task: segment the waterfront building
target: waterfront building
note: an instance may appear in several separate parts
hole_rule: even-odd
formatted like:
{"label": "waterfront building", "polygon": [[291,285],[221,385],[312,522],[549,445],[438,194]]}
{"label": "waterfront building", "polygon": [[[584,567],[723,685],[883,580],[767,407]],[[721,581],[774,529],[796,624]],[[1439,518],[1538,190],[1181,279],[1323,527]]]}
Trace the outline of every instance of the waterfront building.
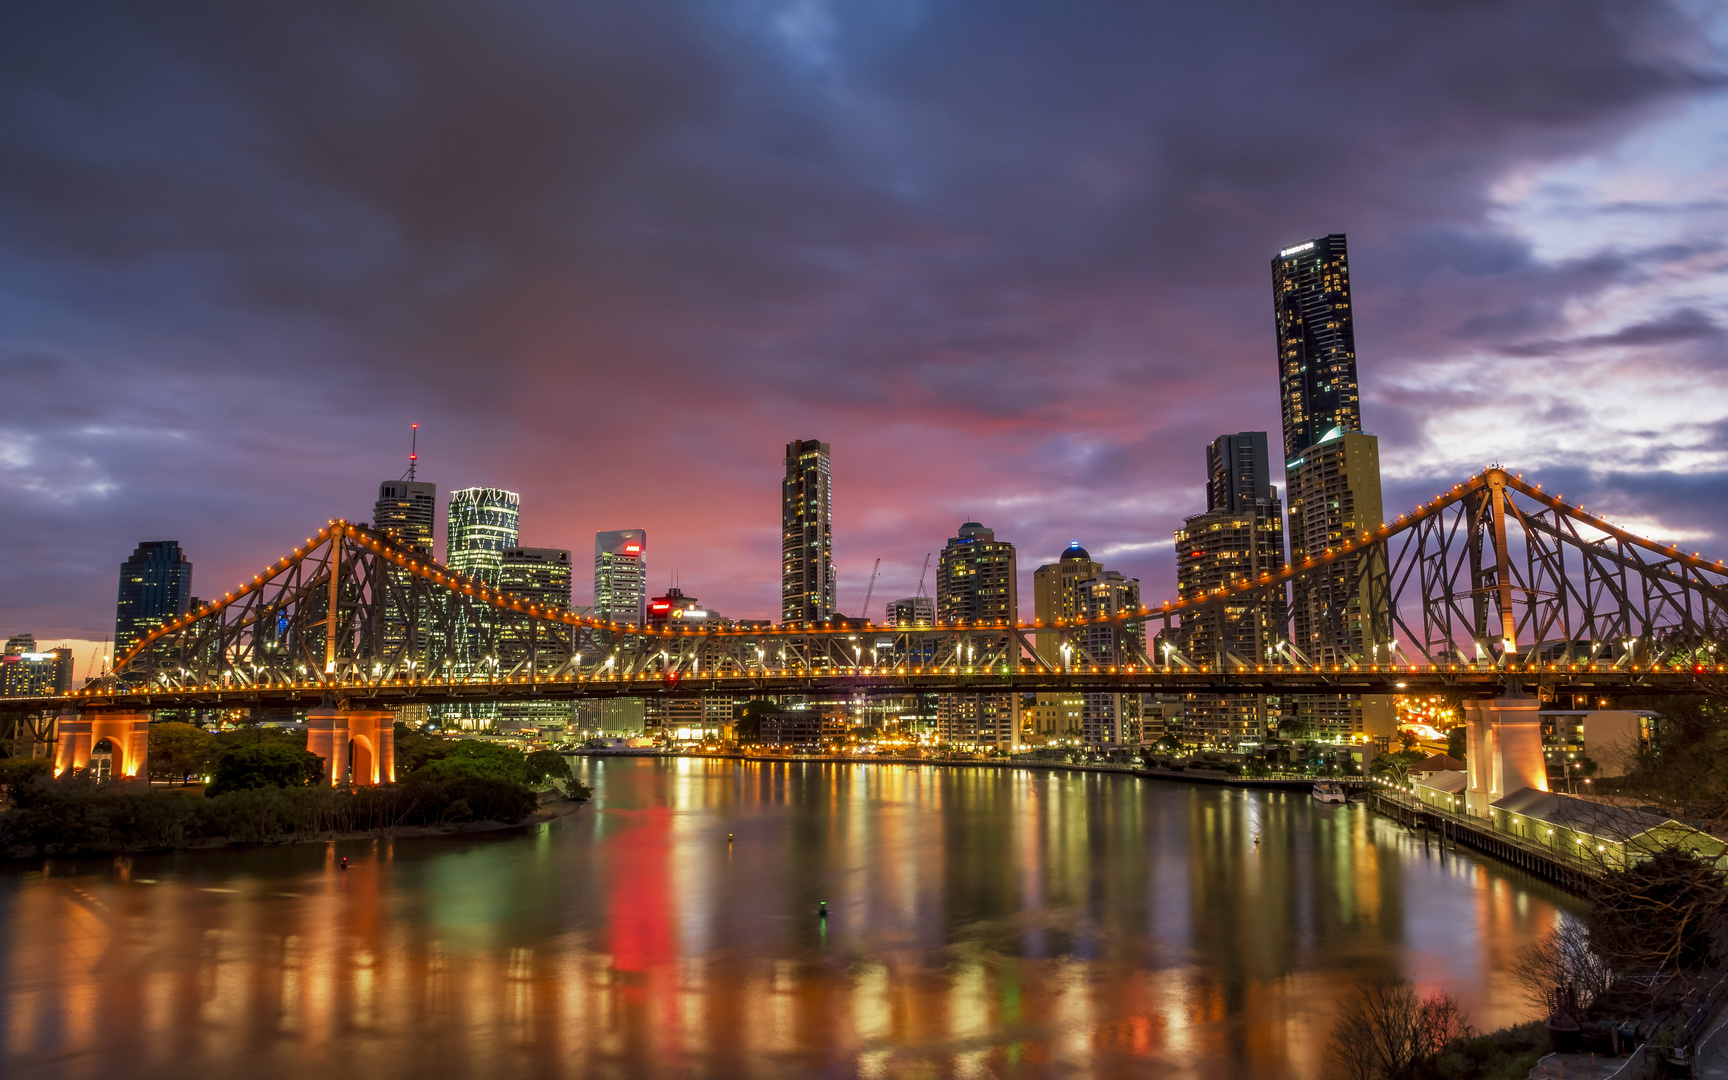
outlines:
{"label": "waterfront building", "polygon": [[[935,605],[937,622],[944,623],[1006,620],[1010,625],[1018,619],[1017,566],[1014,545],[996,539],[994,532],[977,522],[966,522],[948,541],[940,557]],[[938,726],[943,739],[952,745],[1010,750],[1017,742],[1019,694],[941,694],[938,701]],[[965,664],[1018,664],[1018,656],[982,657],[970,652],[959,660]]]}
{"label": "waterfront building", "polygon": [[[1175,535],[1179,598],[1188,600],[1284,570],[1283,508],[1272,480],[1266,432],[1244,432],[1218,438],[1206,448],[1208,510],[1187,518]],[[1212,605],[1184,614],[1178,644],[1183,660],[1202,667],[1239,667],[1272,662],[1288,635],[1288,607],[1282,587],[1274,595]],[[1265,695],[1197,696],[1188,711],[1191,733],[1214,745],[1231,746],[1264,738],[1269,720]]]}
{"label": "waterfront building", "polygon": [[[1342,234],[1333,234],[1285,248],[1272,261],[1284,442],[1290,560],[1294,566],[1380,527],[1382,510],[1377,440],[1363,432],[1346,241]],[[1391,643],[1388,613],[1372,611],[1371,596],[1386,574],[1384,552],[1370,549],[1332,563],[1325,575],[1308,575],[1294,583],[1291,594],[1292,642],[1299,657],[1314,663],[1374,662]],[[1359,696],[1301,695],[1294,701],[1300,723],[1325,736],[1352,737],[1377,734],[1390,710],[1390,702],[1366,702]]]}
{"label": "waterfront building", "polygon": [[[1080,736],[1086,744],[1099,749],[1138,745],[1141,740],[1142,694],[1101,693],[1085,693]],[[1086,652],[1086,662],[1102,666],[1130,664],[1145,656],[1144,624],[1089,626],[1073,640]],[[1137,610],[1141,604],[1140,581],[1107,569],[1079,586],[1082,619],[1102,618]]]}
{"label": "waterfront building", "polygon": [[643,624],[646,595],[646,532],[642,528],[596,532],[594,550],[594,601],[592,615],[595,619],[639,626]]}
{"label": "waterfront building", "polygon": [[782,623],[821,622],[832,618],[836,610],[836,584],[832,562],[830,445],[816,440],[801,440],[786,444],[782,504]]}
{"label": "waterfront building", "polygon": [[142,541],[120,568],[115,639],[115,657],[122,656],[150,631],[190,611],[193,564],[183,555],[177,540]]}
{"label": "waterfront building", "polygon": [[1055,563],[1042,565],[1033,574],[1035,620],[1045,629],[1034,632],[1035,651],[1047,665],[1062,666],[1061,644],[1062,638],[1052,629],[1059,620],[1066,621],[1077,617],[1082,609],[1081,584],[1097,577],[1105,571],[1103,565],[1094,560],[1077,539],[1071,542]]}

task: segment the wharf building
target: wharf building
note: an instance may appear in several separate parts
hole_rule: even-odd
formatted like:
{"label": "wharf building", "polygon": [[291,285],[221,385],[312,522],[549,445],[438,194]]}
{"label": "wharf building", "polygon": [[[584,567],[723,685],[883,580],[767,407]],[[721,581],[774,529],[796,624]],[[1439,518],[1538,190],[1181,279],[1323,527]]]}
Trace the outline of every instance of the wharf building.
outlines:
{"label": "wharf building", "polygon": [[139,542],[131,557],[120,566],[115,638],[115,657],[120,657],[151,631],[188,612],[191,608],[193,564],[183,554],[176,539]]}
{"label": "wharf building", "polygon": [[786,444],[782,496],[782,623],[817,623],[831,619],[836,612],[836,581],[833,568],[832,546],[830,445],[816,440],[801,440]]}
{"label": "wharf building", "polygon": [[645,617],[646,589],[646,532],[642,528],[596,532],[594,546],[594,601],[591,616],[597,620],[617,622],[622,625],[642,625]]}
{"label": "wharf building", "polygon": [[[1208,511],[1187,518],[1175,535],[1179,597],[1187,601],[1285,569],[1282,503],[1271,480],[1272,463],[1265,431],[1221,435],[1206,448]],[[1288,635],[1288,603],[1281,588],[1273,597],[1207,606],[1184,616],[1173,650],[1190,664],[1228,669],[1274,662]],[[1185,713],[1189,732],[1214,745],[1234,746],[1263,739],[1270,719],[1280,714],[1281,701],[1253,694],[1187,697]]]}
{"label": "wharf building", "polygon": [[[1278,349],[1291,564],[1298,566],[1343,542],[1377,529],[1383,520],[1377,440],[1363,431],[1347,246],[1344,234],[1331,234],[1282,249],[1271,262]],[[1388,614],[1374,611],[1370,600],[1387,575],[1383,554],[1371,549],[1333,563],[1327,575],[1297,580],[1291,592],[1292,644],[1298,657],[1317,664],[1371,662],[1392,646]],[[1321,734],[1340,736],[1389,735],[1395,726],[1390,701],[1359,696],[1301,695],[1295,701],[1299,722]]]}
{"label": "wharf building", "polygon": [[[997,539],[993,531],[976,522],[965,522],[947,542],[940,557],[935,605],[938,623],[1006,620],[1010,625],[1018,619],[1017,564],[1014,545]],[[1020,694],[939,694],[937,708],[939,736],[950,745],[1009,750],[1017,743]],[[974,646],[961,646],[968,651],[959,659],[960,665],[1018,663],[1018,656],[997,657],[977,655]]]}
{"label": "wharf building", "polygon": [[[501,553],[499,587],[529,602],[550,610],[567,611],[571,610],[572,584],[571,552],[566,549],[522,547],[511,547]],[[497,729],[501,731],[531,727],[539,729],[568,727],[575,715],[572,701],[558,701],[504,703],[499,705]],[[503,669],[542,670],[560,664],[570,651],[567,645],[542,639],[534,641],[506,639],[500,642]]]}

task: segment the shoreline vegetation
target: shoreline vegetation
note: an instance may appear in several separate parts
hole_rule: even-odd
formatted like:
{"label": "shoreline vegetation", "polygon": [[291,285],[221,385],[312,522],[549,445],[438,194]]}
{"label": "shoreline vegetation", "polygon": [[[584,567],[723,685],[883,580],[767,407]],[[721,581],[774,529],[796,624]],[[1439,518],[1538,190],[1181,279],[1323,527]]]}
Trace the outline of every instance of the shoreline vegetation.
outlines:
{"label": "shoreline vegetation", "polygon": [[417,734],[397,725],[397,782],[365,787],[327,786],[323,760],[305,750],[293,734],[258,728],[215,734],[181,722],[151,725],[152,774],[161,784],[138,781],[100,782],[88,776],[52,777],[50,763],[41,759],[0,759],[0,790],[7,807],[0,811],[0,857],[11,859],[92,856],[350,839],[478,833],[552,820],[579,807],[591,793],[571,776],[566,759],[550,751],[526,754],[509,747],[472,740],[445,740]]}

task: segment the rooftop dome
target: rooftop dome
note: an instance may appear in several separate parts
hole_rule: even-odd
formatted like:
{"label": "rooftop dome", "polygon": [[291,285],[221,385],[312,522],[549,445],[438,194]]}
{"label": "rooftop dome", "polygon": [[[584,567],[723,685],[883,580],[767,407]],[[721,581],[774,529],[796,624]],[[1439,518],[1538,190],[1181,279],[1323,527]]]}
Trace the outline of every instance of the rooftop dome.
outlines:
{"label": "rooftop dome", "polygon": [[1060,557],[1060,561],[1081,560],[1090,561],[1089,553],[1076,541],[1071,542]]}

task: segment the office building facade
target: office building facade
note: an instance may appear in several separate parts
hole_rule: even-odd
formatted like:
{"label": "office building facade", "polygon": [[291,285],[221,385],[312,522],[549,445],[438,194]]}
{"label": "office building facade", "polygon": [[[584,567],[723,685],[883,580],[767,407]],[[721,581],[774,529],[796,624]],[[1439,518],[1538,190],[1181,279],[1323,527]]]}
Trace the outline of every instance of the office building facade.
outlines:
{"label": "office building facade", "polygon": [[594,548],[594,601],[592,615],[595,619],[639,626],[643,624],[646,599],[646,532],[642,528],[596,532]]}
{"label": "office building facade", "polygon": [[[547,610],[570,611],[572,596],[571,554],[567,549],[512,547],[501,552],[499,588]],[[570,636],[542,634],[532,642],[523,635],[504,635],[500,643],[505,668],[527,674],[544,671],[563,662],[570,652]],[[502,703],[498,708],[498,728],[565,729],[574,718],[574,703],[568,700]]]}
{"label": "office building facade", "polygon": [[495,488],[473,487],[451,492],[446,521],[446,565],[458,573],[491,586],[499,586],[503,551],[519,544],[520,499],[517,493]]}
{"label": "office building facade", "polygon": [[71,648],[63,647],[42,651],[37,650],[33,637],[26,636],[29,642],[27,648],[16,638],[8,642],[4,654],[0,656],[0,698],[37,697],[68,693],[72,688],[73,661]]}
{"label": "office building facade", "polygon": [[186,559],[176,540],[142,541],[120,568],[115,637],[116,658],[122,656],[152,630],[190,610],[193,565]]}
{"label": "office building facade", "polygon": [[374,528],[420,554],[429,557],[434,554],[437,507],[437,488],[435,484],[410,480],[382,481],[375,504],[373,520]]}
{"label": "office building facade", "polygon": [[887,626],[928,626],[935,622],[935,602],[933,597],[923,596],[914,596],[891,601],[887,605],[885,617]]}
{"label": "office building facade", "polygon": [[[1014,545],[996,539],[994,532],[977,522],[966,522],[946,544],[940,557],[935,606],[936,620],[942,623],[1006,620],[1010,625],[1018,619],[1017,564]],[[1020,694],[941,694],[938,700],[938,730],[943,740],[954,746],[1009,750],[1017,744]],[[969,653],[959,659],[964,663],[1018,663],[1018,657],[996,658]]]}
{"label": "office building facade", "polygon": [[817,440],[802,440],[786,444],[782,498],[782,623],[815,623],[831,619],[836,612],[836,582],[833,571],[832,548],[830,445]]}

